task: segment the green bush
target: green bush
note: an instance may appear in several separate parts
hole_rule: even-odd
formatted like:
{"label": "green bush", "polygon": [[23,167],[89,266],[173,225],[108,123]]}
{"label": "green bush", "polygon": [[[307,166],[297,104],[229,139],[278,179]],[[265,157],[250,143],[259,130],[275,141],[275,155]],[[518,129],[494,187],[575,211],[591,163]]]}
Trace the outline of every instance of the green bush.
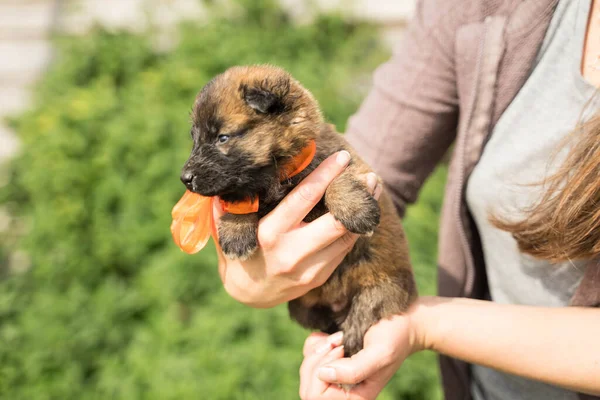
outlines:
{"label": "green bush", "polygon": [[[0,397],[8,399],[289,399],[296,398],[302,344],[307,332],[289,320],[285,305],[269,310],[254,310],[234,302],[221,287],[213,247],[191,257],[182,253],[172,243],[169,230],[171,209],[184,190],[177,177],[189,151],[189,111],[197,91],[214,75],[235,64],[272,63],[285,67],[319,98],[326,117],[341,130],[363,95],[359,84],[385,56],[373,27],[328,15],[318,16],[310,25],[291,25],[289,17],[270,2],[238,1],[242,8],[227,19],[215,10],[206,23],[181,24],[177,47],[162,53],[152,47],[152,36],[97,30],[84,37],[56,39],[59,57],[37,88],[33,109],[13,120],[24,150],[9,166],[9,180],[0,193],[0,205],[14,217],[9,233],[3,232],[0,259],[20,250],[0,279]],[[406,220],[415,266],[422,293],[433,293],[437,212],[444,173],[439,170]],[[408,361],[380,398],[385,399],[440,399],[436,364],[432,354],[420,354]]]}

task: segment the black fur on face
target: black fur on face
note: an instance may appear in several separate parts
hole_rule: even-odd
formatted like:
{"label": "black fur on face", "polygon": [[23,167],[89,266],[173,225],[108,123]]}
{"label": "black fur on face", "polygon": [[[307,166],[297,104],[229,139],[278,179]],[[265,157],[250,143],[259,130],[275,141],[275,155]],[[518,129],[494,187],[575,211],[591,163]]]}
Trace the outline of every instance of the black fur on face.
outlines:
{"label": "black fur on face", "polygon": [[[196,140],[190,157],[183,168],[182,180],[190,191],[206,196],[220,196],[226,200],[231,201],[241,200],[247,197],[252,197],[267,190],[275,182],[275,166],[271,164],[258,166],[241,150],[233,148],[227,154],[223,154],[214,143],[200,143]],[[189,174],[193,175],[190,180]]]}

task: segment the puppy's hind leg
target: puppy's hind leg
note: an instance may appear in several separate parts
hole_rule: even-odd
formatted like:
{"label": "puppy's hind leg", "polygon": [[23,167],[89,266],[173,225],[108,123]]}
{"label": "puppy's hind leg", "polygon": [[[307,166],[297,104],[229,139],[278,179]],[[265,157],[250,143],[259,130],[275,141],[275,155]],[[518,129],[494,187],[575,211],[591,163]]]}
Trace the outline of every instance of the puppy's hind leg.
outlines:
{"label": "puppy's hind leg", "polygon": [[[368,329],[380,320],[405,312],[416,297],[416,290],[412,276],[409,270],[399,271],[399,275],[407,276],[398,276],[386,281],[380,282],[374,286],[360,288],[358,293],[354,296],[347,316],[341,326],[344,333],[343,341],[344,349],[344,357],[351,357],[363,349],[363,339]],[[340,385],[347,391],[356,385]]]}

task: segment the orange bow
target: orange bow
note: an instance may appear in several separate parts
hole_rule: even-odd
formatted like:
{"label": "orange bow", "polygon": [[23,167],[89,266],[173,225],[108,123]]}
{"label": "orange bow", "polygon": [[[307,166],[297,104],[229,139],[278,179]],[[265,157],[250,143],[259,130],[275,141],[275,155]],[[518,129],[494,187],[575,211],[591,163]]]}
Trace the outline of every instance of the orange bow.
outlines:
{"label": "orange bow", "polygon": [[[187,190],[172,210],[172,223],[170,228],[174,241],[180,249],[189,254],[193,254],[201,250],[206,244],[211,234],[216,240],[216,230],[212,212],[212,201],[217,198],[225,212],[235,214],[247,214],[257,212],[259,208],[258,197],[248,198],[238,202],[228,202],[221,199],[217,196],[211,197],[205,197]],[[281,180],[289,179],[303,171],[313,159],[316,152],[316,142],[312,139],[304,149],[289,162],[282,166],[279,175]]]}

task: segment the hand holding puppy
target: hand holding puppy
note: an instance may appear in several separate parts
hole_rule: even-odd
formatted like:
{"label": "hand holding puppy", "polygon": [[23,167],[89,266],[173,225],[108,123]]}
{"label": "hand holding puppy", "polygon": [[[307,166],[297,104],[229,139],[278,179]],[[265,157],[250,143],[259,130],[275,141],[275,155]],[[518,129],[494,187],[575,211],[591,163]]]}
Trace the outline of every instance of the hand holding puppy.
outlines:
{"label": "hand holding puppy", "polygon": [[[225,258],[217,243],[219,262],[219,272],[225,288],[232,297],[249,306],[260,308],[272,307],[303,295],[312,289],[323,284],[354,245],[359,235],[348,232],[329,212],[310,223],[301,222],[323,196],[329,184],[343,171],[350,161],[350,155],[344,150],[329,157],[307,177],[271,212],[259,221],[258,234],[259,248],[254,256],[244,261]],[[381,187],[377,187],[377,178],[375,174],[368,174],[365,179],[367,185],[376,198],[380,195]],[[214,216],[216,223],[224,213],[215,201]]]}
{"label": "hand holding puppy", "polygon": [[[368,330],[364,338],[364,348],[350,358],[343,358],[342,337],[341,332],[328,336],[323,333],[313,333],[306,339],[303,351],[304,358],[300,371],[300,388],[299,392],[301,400],[375,400],[379,394],[407,357],[417,351],[423,349],[422,341],[411,318],[410,312],[379,321]],[[352,385],[362,383],[348,392],[339,385]]]}

